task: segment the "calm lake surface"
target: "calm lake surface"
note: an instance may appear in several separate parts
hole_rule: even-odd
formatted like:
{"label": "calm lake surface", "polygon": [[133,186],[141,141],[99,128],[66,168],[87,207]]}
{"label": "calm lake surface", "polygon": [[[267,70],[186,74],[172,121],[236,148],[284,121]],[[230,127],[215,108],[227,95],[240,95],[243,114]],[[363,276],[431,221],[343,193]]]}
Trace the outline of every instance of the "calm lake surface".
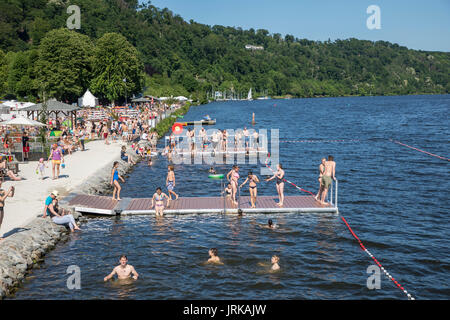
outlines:
{"label": "calm lake surface", "polygon": [[[112,218],[93,218],[67,241],[48,254],[40,269],[34,269],[13,298],[18,299],[406,299],[404,293],[382,274],[380,290],[367,289],[367,268],[374,263],[360,248],[338,215],[326,214],[251,214],[243,216],[204,214],[200,215],[168,216],[161,220],[151,216]],[[450,299],[449,199],[450,179],[449,162],[391,143],[390,138],[445,157],[450,157],[449,138],[450,95],[431,96],[377,97],[363,97],[222,102],[192,108],[183,120],[200,120],[206,113],[217,120],[217,128],[234,129],[250,126],[252,112],[256,115],[255,129],[280,129],[280,140],[346,140],[342,142],[280,142],[280,161],[286,170],[286,178],[313,192],[317,192],[317,168],[323,156],[334,155],[337,165],[336,175],[339,180],[339,210],[368,249],[406,290],[418,299]],[[138,164],[123,185],[122,197],[151,197],[156,187],[164,186],[168,160],[160,156],[150,168],[144,163]],[[177,191],[181,196],[218,196],[220,182],[207,180],[208,165],[176,165]],[[117,263],[121,253],[127,254],[130,262],[140,274],[140,280],[127,283],[116,281],[104,283],[103,279]],[[65,284],[69,276],[66,271],[70,265],[78,265],[81,270],[81,290],[68,290]],[[217,247],[224,262],[222,266],[204,265],[210,247]],[[259,195],[276,195],[275,184],[262,182],[258,188]],[[281,271],[274,273],[269,272],[272,254],[280,256]],[[280,227],[275,230],[262,229],[258,224],[265,224],[270,217]],[[241,178],[251,168],[258,176],[260,165],[241,165]],[[286,184],[285,195],[298,195],[302,193]],[[221,172],[227,173],[229,165],[215,167]],[[243,194],[248,195],[248,187],[243,187]]]}

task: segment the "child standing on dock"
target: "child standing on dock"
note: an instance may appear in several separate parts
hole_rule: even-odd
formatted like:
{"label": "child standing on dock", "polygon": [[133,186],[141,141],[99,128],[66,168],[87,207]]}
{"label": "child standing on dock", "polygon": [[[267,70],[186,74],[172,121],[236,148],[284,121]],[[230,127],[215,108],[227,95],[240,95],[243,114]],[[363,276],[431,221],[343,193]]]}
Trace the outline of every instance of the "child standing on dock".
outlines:
{"label": "child standing on dock", "polygon": [[176,197],[175,200],[179,199],[178,198],[178,196],[173,190],[175,186],[175,180],[174,167],[173,165],[169,165],[168,168],[168,172],[166,180],[166,184],[168,191],[169,195],[169,199],[172,200],[172,194]]}
{"label": "child standing on dock", "polygon": [[[120,162],[116,161],[113,164],[113,166],[111,174],[111,184],[114,188],[113,190],[113,194],[112,199],[116,200],[120,200],[121,200],[120,195],[121,187],[118,180],[122,180],[122,182],[125,182],[122,176],[120,176],[117,169],[118,169],[119,163]],[[116,192],[117,194],[117,199],[116,198]]]}

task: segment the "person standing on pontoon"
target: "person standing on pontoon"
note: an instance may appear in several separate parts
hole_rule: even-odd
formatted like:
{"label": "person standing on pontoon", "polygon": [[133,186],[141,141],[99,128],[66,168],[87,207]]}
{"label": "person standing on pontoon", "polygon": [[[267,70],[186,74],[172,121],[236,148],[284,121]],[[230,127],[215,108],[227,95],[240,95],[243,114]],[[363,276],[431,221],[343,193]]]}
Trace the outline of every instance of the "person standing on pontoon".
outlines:
{"label": "person standing on pontoon", "polygon": [[228,134],[225,128],[222,132],[223,142],[222,146],[223,148],[223,152],[227,152],[227,144]]}
{"label": "person standing on pontoon", "polygon": [[236,196],[238,188],[239,171],[239,167],[236,165],[234,165],[232,169],[227,175],[227,180],[231,183],[232,189],[232,196],[231,198],[234,204],[238,206],[238,202],[236,200]]}
{"label": "person standing on pontoon", "polygon": [[284,198],[284,177],[285,173],[283,169],[281,164],[277,164],[277,172],[270,178],[266,179],[266,181],[272,181],[270,180],[276,179],[276,185],[277,191],[279,198],[279,203],[276,204],[281,207],[283,206]]}
{"label": "person standing on pontoon", "polygon": [[325,165],[326,159],[324,158],[322,158],[321,163],[319,166],[319,179],[318,177],[319,185],[319,189],[317,194],[314,198],[317,200],[315,201],[320,201],[322,191],[323,191],[322,177],[325,169]]}
{"label": "person standing on pontoon", "polygon": [[248,129],[245,126],[243,132],[243,133],[245,149],[248,154],[249,148],[249,139],[250,137]]}
{"label": "person standing on pontoon", "polygon": [[213,151],[216,152],[217,152],[217,148],[219,140],[218,133],[217,131],[214,131],[212,135],[212,141]]}
{"label": "person standing on pontoon", "polygon": [[257,188],[256,182],[257,183],[259,183],[260,182],[257,176],[252,173],[254,172],[250,171],[249,171],[247,179],[241,184],[239,188],[242,188],[248,181],[249,183],[249,190],[250,194],[251,208],[256,208]]}
{"label": "person standing on pontoon", "polygon": [[325,205],[325,201],[329,188],[332,183],[332,178],[335,182],[336,181],[335,174],[336,162],[335,164],[334,160],[333,156],[329,155],[328,157],[328,161],[326,161],[324,165],[325,169],[322,178],[323,191],[322,192],[320,204]]}
{"label": "person standing on pontoon", "polygon": [[253,146],[255,149],[255,151],[259,151],[259,133],[255,130],[252,135],[253,137]]}
{"label": "person standing on pontoon", "polygon": [[202,127],[199,133],[200,140],[202,144],[202,150],[204,151],[206,147],[208,139],[207,136],[206,130]]}

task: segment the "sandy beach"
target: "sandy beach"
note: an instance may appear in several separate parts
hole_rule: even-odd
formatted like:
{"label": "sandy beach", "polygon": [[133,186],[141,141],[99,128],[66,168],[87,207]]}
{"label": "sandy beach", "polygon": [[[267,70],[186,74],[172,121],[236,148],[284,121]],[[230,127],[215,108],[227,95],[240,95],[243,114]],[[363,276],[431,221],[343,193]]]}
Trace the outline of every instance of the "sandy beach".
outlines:
{"label": "sandy beach", "polygon": [[104,141],[97,140],[86,143],[86,151],[78,151],[65,157],[66,168],[60,170],[60,178],[56,180],[52,180],[52,175],[51,162],[45,170],[44,180],[39,179],[40,175],[36,174],[37,161],[32,161],[28,163],[19,165],[19,176],[27,180],[16,181],[6,180],[1,187],[6,190],[11,186],[15,186],[15,194],[13,198],[7,198],[5,202],[5,216],[0,231],[0,236],[7,237],[20,229],[36,217],[42,214],[46,197],[54,190],[58,190],[61,198],[78,189],[86,180],[100,169],[107,165],[112,163],[120,153],[120,149],[123,144],[119,142],[105,145]]}

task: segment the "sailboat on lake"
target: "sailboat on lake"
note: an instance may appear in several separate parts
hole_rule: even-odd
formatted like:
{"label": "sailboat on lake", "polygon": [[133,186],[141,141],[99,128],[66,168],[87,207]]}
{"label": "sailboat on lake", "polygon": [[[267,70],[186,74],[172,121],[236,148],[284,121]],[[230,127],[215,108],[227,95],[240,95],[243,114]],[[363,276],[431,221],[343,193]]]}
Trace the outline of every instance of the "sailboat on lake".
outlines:
{"label": "sailboat on lake", "polygon": [[250,91],[249,89],[247,100],[249,101],[253,100],[252,95],[252,88],[250,88]]}

